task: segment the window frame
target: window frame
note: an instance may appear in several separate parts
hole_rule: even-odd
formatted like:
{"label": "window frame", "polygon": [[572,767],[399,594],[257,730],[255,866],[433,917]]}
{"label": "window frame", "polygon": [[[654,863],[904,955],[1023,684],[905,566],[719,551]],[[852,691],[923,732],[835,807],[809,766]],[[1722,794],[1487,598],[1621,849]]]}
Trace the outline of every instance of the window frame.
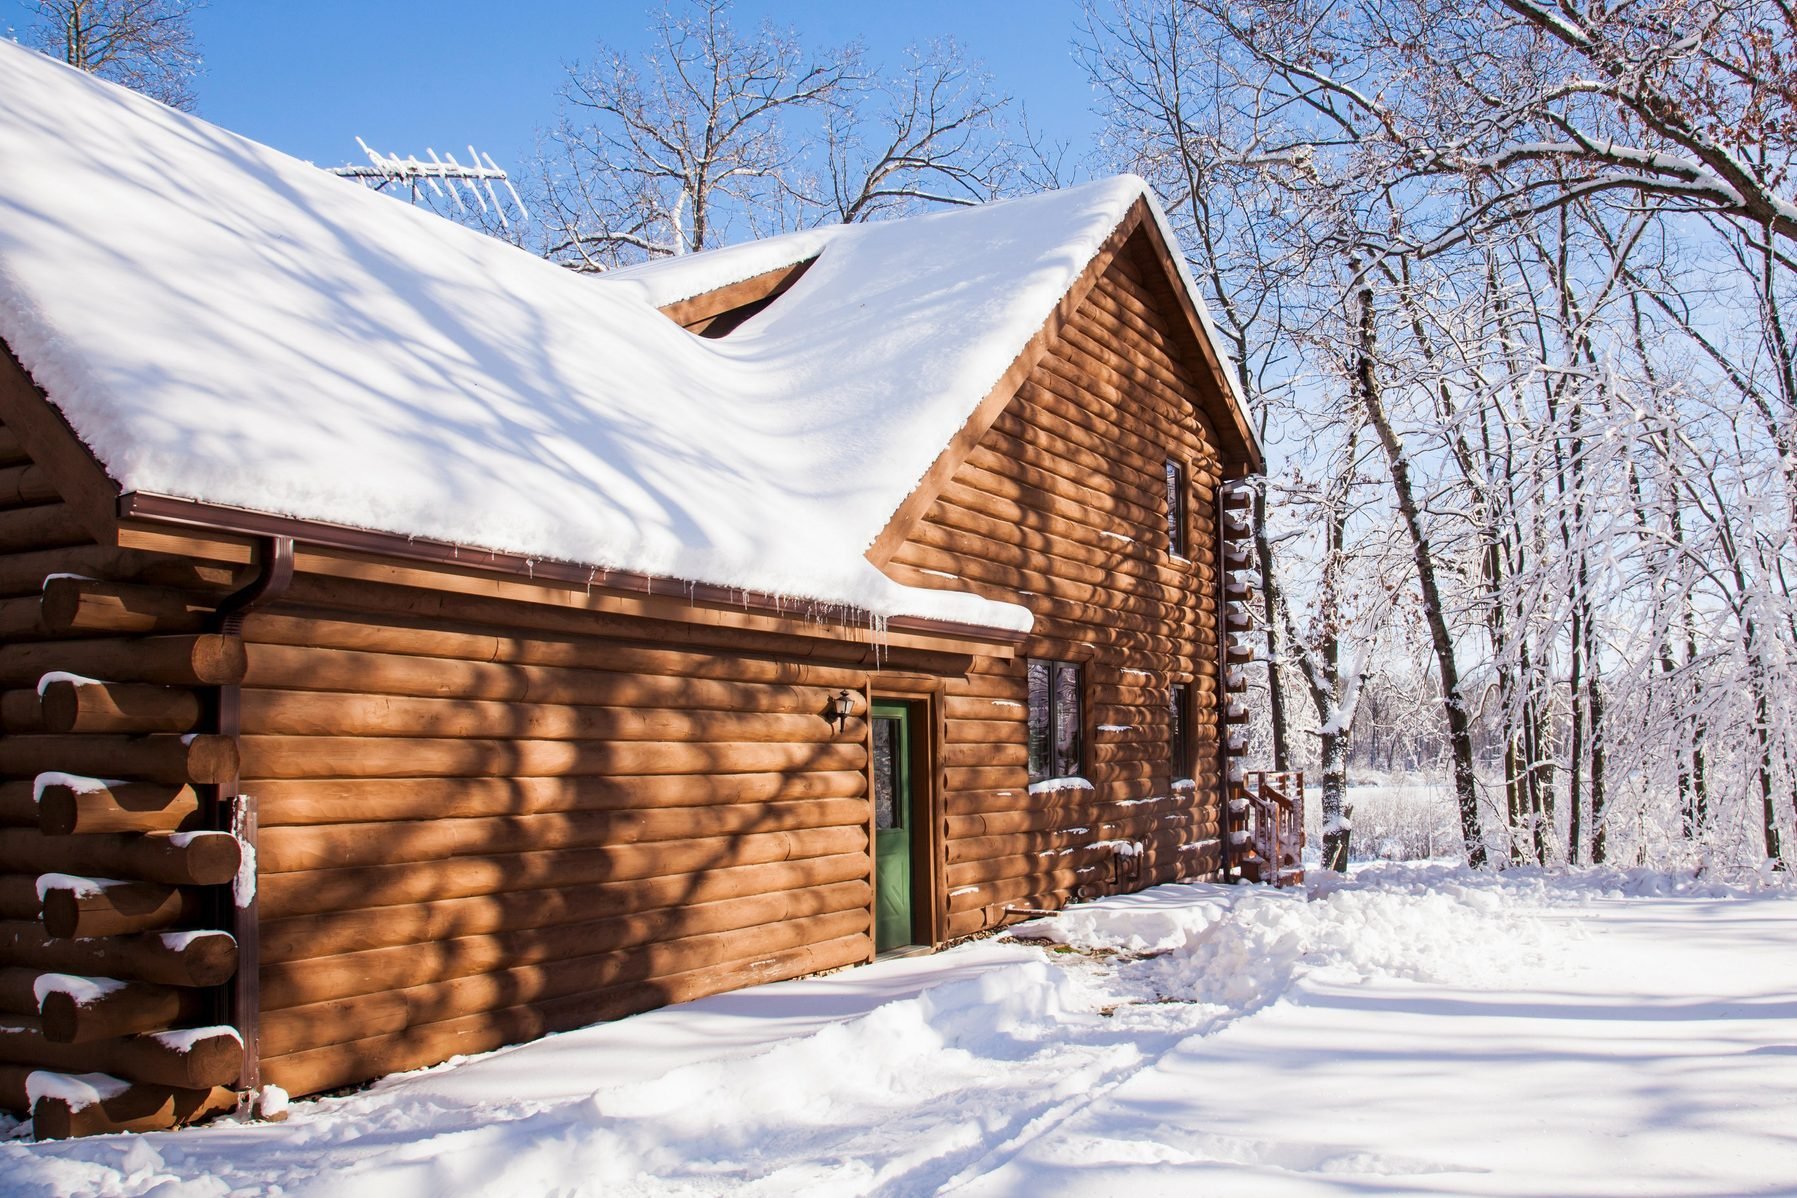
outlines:
{"label": "window frame", "polygon": [[1193,778],[1195,770],[1193,731],[1193,700],[1194,688],[1190,680],[1175,680],[1169,684],[1169,703],[1170,727],[1169,732],[1170,782]]}
{"label": "window frame", "polygon": [[1170,556],[1181,561],[1189,561],[1190,531],[1189,527],[1188,474],[1185,462],[1169,456],[1164,462],[1164,495],[1167,506],[1166,529],[1169,540],[1168,552]]}
{"label": "window frame", "polygon": [[[1028,658],[1026,662],[1026,739],[1028,780],[1031,785],[1060,777],[1083,777],[1086,771],[1088,738],[1085,723],[1087,709],[1083,663],[1051,658]],[[1068,763],[1056,744],[1056,732],[1063,722],[1058,681],[1067,670],[1074,676],[1072,724],[1075,739],[1071,759],[1072,770],[1058,768]],[[1045,706],[1042,715],[1047,741],[1043,756],[1042,768],[1038,770],[1036,689],[1033,674],[1039,668],[1047,671],[1043,690]]]}

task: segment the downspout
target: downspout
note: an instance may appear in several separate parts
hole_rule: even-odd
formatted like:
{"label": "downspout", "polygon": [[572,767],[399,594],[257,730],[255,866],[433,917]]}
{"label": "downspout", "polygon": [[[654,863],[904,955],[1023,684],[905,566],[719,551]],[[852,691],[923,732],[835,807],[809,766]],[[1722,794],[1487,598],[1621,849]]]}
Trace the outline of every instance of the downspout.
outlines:
{"label": "downspout", "polygon": [[[243,1061],[238,1087],[250,1105],[260,1092],[259,906],[257,896],[258,811],[255,795],[241,793],[241,776],[235,775],[211,788],[211,826],[231,832],[238,840],[244,857],[236,883],[218,900],[218,923],[234,937],[238,948],[238,967],[221,1000],[223,1021],[236,1028],[243,1044]],[[239,636],[247,614],[277,599],[287,590],[294,572],[294,542],[291,536],[277,535],[258,539],[252,562],[253,575],[249,583],[226,598],[213,612],[212,629],[222,635]],[[229,684],[216,688],[212,731],[237,743],[241,734],[241,685]]]}
{"label": "downspout", "polygon": [[1231,830],[1233,785],[1230,777],[1229,726],[1226,718],[1230,701],[1228,652],[1229,636],[1227,625],[1228,598],[1227,525],[1226,496],[1233,483],[1224,480],[1216,487],[1214,501],[1214,556],[1216,575],[1214,584],[1217,674],[1213,707],[1214,712],[1219,770],[1219,844],[1222,881],[1231,882],[1232,855]]}

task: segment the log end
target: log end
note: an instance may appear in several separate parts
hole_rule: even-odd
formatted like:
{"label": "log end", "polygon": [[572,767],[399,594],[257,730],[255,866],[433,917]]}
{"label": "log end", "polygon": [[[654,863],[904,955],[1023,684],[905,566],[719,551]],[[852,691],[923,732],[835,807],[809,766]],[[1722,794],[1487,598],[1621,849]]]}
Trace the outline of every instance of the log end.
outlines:
{"label": "log end", "polygon": [[235,836],[225,832],[202,831],[190,833],[176,833],[174,837],[184,839],[184,857],[186,878],[182,879],[183,884],[202,885],[223,885],[235,879],[242,861],[242,846]]}
{"label": "log end", "polygon": [[236,685],[242,682],[247,671],[247,652],[241,637],[213,634],[195,636],[192,661],[196,682],[209,685]]}
{"label": "log end", "polygon": [[45,684],[40,691],[40,719],[44,731],[55,734],[67,734],[75,731],[80,712],[80,701],[77,684],[68,680],[57,680]]}
{"label": "log end", "polygon": [[240,759],[237,741],[234,737],[211,735],[196,735],[188,742],[187,762],[188,782],[205,784],[219,784],[233,782],[239,774]]}
{"label": "log end", "polygon": [[79,819],[79,803],[75,789],[65,784],[55,784],[43,787],[39,793],[37,806],[40,832],[47,836],[62,836],[75,834]]}

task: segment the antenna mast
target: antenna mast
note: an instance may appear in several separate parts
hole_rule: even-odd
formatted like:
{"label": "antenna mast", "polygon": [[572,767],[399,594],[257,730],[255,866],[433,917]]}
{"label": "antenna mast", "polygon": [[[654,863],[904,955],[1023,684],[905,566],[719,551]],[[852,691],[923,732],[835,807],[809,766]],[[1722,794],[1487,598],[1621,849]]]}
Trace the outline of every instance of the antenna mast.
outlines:
{"label": "antenna mast", "polygon": [[521,217],[528,220],[530,214],[507,174],[490,156],[479,153],[472,145],[468,146],[469,164],[462,164],[451,152],[439,157],[434,149],[427,147],[428,162],[415,156],[383,155],[357,136],[357,143],[369,159],[370,165],[349,165],[327,168],[332,174],[361,181],[379,192],[394,183],[407,187],[411,203],[419,200],[422,186],[438,198],[447,198],[458,212],[471,211],[461,196],[464,188],[482,214],[492,213],[507,230],[511,227],[494,184],[500,183]]}

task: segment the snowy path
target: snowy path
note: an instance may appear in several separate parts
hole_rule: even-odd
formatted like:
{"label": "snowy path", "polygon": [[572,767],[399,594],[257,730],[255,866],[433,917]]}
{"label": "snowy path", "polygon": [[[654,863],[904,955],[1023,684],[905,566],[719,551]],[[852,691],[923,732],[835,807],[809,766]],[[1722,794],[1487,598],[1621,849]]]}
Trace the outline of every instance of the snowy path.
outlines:
{"label": "snowy path", "polygon": [[994,942],[706,1000],[396,1080],[351,1098],[299,1105],[290,1122],[52,1145],[0,1144],[0,1192],[25,1194],[288,1195],[815,1195],[1564,1194],[1736,1195],[1797,1192],[1797,892],[1705,890],[1671,897],[1664,877],[1477,878],[1459,871],[1383,869],[1317,896],[1178,886],[1092,905],[1031,929],[1068,943],[1072,952]]}

